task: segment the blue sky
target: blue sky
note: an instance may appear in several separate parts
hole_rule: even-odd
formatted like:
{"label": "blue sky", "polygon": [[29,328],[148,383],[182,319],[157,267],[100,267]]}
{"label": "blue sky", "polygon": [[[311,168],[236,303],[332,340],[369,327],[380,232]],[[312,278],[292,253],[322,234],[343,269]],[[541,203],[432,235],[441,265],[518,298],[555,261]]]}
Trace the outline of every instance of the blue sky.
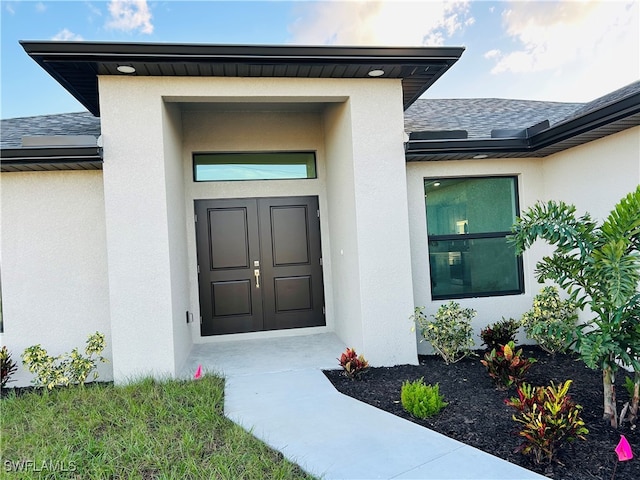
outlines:
{"label": "blue sky", "polygon": [[466,50],[459,61],[424,96],[431,98],[452,98],[489,97],[580,102],[590,101],[640,78],[640,18],[639,1],[498,1],[322,1],[162,1],[142,0],[60,1],[0,0],[1,86],[0,118],[82,111],[83,107],[28,57],[18,42],[24,40],[251,44],[438,46],[465,46]]}

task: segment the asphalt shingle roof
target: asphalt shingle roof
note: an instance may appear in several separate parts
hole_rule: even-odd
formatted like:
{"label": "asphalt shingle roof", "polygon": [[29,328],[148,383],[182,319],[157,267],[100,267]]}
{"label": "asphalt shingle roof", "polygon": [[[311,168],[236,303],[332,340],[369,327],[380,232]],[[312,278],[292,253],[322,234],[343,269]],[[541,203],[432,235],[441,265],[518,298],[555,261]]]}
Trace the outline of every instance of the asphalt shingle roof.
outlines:
{"label": "asphalt shingle roof", "polygon": [[608,94],[598,98],[586,104],[571,114],[566,120],[587,114],[608,104],[622,99],[636,93],[640,92],[640,80],[639,80],[628,85]]}
{"label": "asphalt shingle roof", "polygon": [[524,129],[548,119],[551,125],[560,122],[584,106],[585,104],[489,98],[487,99],[418,99],[405,113],[405,132],[412,132],[448,130],[466,130],[469,138],[490,138],[492,129]]}
{"label": "asphalt shingle roof", "polygon": [[0,148],[22,148],[22,136],[50,136],[73,135],[92,135],[98,137],[100,134],[100,119],[87,112],[72,113],[14,118],[0,121]]}

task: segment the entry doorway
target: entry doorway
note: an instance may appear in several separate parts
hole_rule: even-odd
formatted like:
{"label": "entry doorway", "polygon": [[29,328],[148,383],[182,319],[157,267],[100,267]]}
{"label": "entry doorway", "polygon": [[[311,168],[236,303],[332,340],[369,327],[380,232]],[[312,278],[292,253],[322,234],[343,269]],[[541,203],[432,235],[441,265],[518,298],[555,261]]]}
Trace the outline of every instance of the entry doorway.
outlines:
{"label": "entry doorway", "polygon": [[202,336],[319,326],[325,326],[322,265],[318,198],[314,196],[205,200],[195,200],[197,254],[198,260],[201,331]]}

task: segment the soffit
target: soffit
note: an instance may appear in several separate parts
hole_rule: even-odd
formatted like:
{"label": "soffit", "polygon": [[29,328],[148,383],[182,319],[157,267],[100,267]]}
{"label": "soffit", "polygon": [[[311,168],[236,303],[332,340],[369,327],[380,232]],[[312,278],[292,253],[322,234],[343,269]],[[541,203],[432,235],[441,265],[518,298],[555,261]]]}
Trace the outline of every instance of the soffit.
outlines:
{"label": "soffit", "polygon": [[[458,60],[464,51],[464,47],[335,47],[235,45],[168,44],[82,42],[49,42],[21,41],[22,46],[29,55],[94,115],[99,116],[98,75],[124,75],[117,70],[118,65],[127,65],[136,69],[135,76],[177,76],[339,78],[402,79],[403,103],[405,110]],[[372,70],[382,70],[386,73],[382,77],[372,78],[367,74]]]}
{"label": "soffit", "polygon": [[101,148],[97,147],[70,147],[66,148],[56,147],[32,148],[4,148],[0,150],[0,171],[5,172],[38,171],[83,170],[101,170],[103,162]]}

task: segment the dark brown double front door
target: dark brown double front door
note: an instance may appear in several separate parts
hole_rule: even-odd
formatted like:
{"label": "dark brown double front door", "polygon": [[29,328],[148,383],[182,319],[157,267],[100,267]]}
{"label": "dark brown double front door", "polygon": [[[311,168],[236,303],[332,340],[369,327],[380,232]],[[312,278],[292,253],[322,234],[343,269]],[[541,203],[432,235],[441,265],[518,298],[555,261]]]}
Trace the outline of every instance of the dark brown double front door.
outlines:
{"label": "dark brown double front door", "polygon": [[323,292],[318,204],[318,197],[278,197],[195,201],[201,328],[202,335],[225,334],[326,325],[323,310]]}

